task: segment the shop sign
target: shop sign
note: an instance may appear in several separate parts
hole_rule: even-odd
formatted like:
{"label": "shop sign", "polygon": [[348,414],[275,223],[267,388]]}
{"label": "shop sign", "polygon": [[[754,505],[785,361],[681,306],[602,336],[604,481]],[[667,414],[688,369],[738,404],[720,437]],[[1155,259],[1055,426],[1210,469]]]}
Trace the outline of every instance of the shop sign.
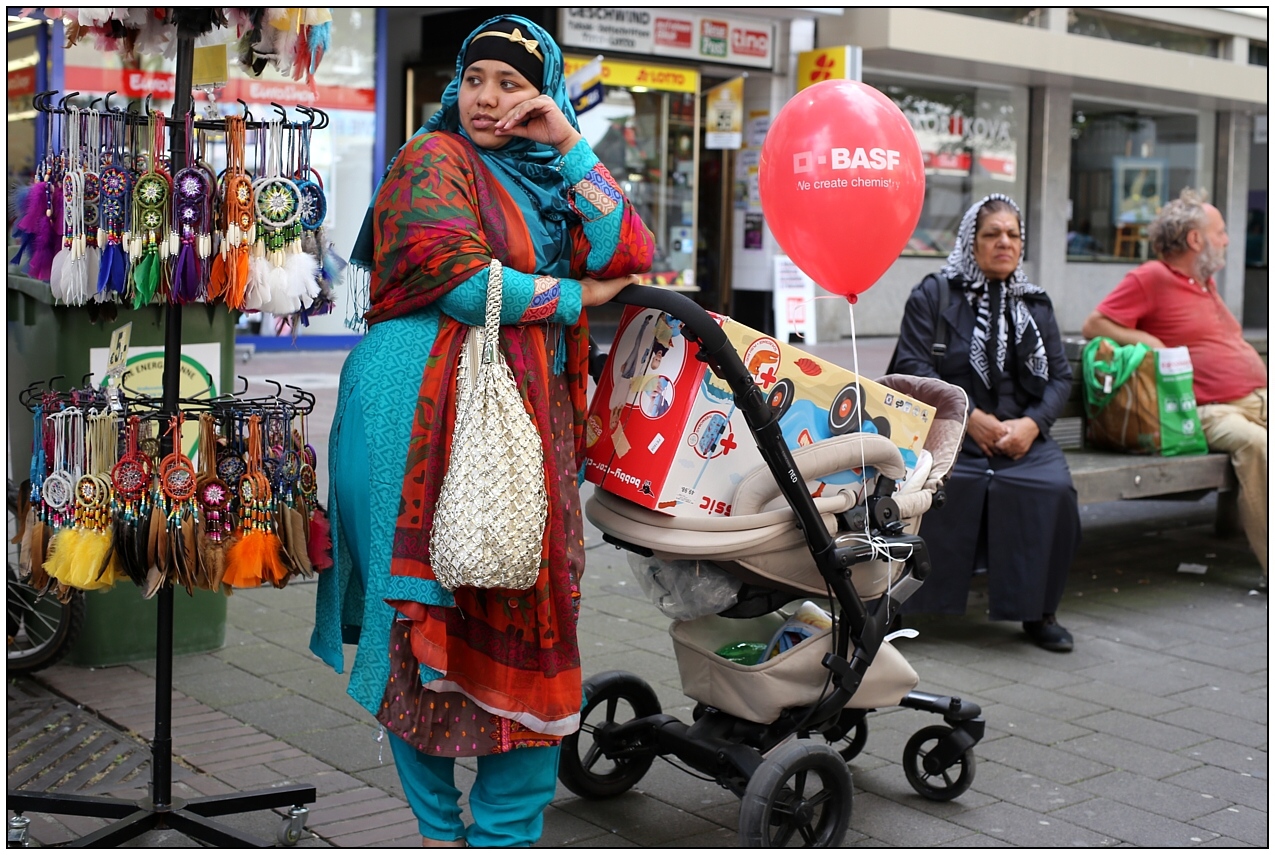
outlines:
{"label": "shop sign", "polygon": [[560,20],[560,42],[565,46],[585,47],[598,50],[657,55],[699,61],[707,61],[761,68],[772,68],[774,60],[774,28],[772,24],[747,21],[718,14],[702,15],[675,9],[616,7],[570,7],[562,10]]}
{"label": "shop sign", "polygon": [[1016,179],[1016,157],[1014,131],[1011,121],[1001,118],[967,117],[961,111],[933,101],[919,108],[914,103],[900,106],[917,136],[920,145],[927,174],[959,176],[968,175],[975,162],[990,178],[1011,181]]}
{"label": "shop sign", "polygon": [[743,113],[743,89],[744,77],[740,76],[710,89],[706,96],[705,148],[710,149],[738,149],[742,147]]}
{"label": "shop sign", "polygon": [[[307,85],[290,81],[268,81],[234,78],[217,91],[217,100],[224,103],[242,99],[251,104],[268,104],[275,101],[289,108],[300,105],[331,109],[375,111],[375,90],[342,86]],[[175,89],[175,75],[170,72],[67,66],[65,70],[65,89],[87,93],[104,93],[115,89],[130,100],[150,95],[159,100],[172,100]]]}
{"label": "shop sign", "polygon": [[797,91],[826,80],[841,79],[859,80],[857,49],[848,45],[841,45],[803,52],[798,55],[797,78]]}
{"label": "shop sign", "polygon": [[7,98],[13,99],[36,94],[36,66],[29,66],[25,68],[8,71],[7,80]]}
{"label": "shop sign", "polygon": [[[690,93],[697,93],[699,88],[699,73],[692,69],[670,66],[604,60],[602,64],[602,81],[604,86],[631,87],[637,86],[655,90]],[[570,76],[591,60],[584,58],[568,56],[564,58],[564,76]]]}

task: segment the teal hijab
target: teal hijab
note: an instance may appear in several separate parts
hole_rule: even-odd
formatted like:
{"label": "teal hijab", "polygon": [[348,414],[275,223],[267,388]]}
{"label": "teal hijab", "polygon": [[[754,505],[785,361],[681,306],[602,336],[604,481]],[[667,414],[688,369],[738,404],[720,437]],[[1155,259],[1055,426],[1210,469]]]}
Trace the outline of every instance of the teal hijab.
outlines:
{"label": "teal hijab", "polygon": [[[471,142],[475,151],[496,177],[507,186],[517,187],[529,199],[534,210],[526,212],[528,221],[538,222],[548,234],[550,246],[570,248],[568,228],[579,220],[567,201],[567,184],[560,170],[562,156],[554,147],[522,138],[513,138],[500,149],[485,149]],[[458,105],[464,59],[472,39],[498,21],[512,21],[536,41],[544,57],[543,77],[539,84],[540,92],[551,97],[577,132],[579,125],[566,89],[561,49],[544,29],[527,19],[516,15],[502,15],[487,20],[472,31],[462,45],[457,56],[455,76],[446,88],[441,99],[442,107],[416,132],[450,131],[468,139],[460,122]],[[352,264],[370,272],[373,266],[374,244],[372,211],[377,196],[375,192],[350,258]],[[552,265],[559,259],[549,258],[547,262]]]}

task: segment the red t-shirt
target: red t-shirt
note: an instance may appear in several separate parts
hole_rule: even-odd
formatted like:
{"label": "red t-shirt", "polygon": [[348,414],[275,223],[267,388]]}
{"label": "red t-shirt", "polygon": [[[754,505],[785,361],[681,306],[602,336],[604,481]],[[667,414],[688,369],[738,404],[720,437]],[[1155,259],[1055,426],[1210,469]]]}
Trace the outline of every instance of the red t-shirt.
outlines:
{"label": "red t-shirt", "polygon": [[1268,385],[1267,368],[1253,347],[1244,340],[1240,325],[1219,297],[1212,278],[1206,288],[1158,260],[1148,262],[1131,271],[1099,305],[1097,311],[1120,325],[1145,331],[1157,337],[1168,347],[1186,346],[1190,352],[1194,373],[1194,390],[1198,404],[1234,401]]}

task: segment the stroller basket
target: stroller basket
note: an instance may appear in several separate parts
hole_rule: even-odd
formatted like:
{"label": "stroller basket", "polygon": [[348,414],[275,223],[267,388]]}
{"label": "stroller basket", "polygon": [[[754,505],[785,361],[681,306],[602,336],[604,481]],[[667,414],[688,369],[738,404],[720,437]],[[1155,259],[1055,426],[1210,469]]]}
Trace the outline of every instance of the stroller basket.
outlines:
{"label": "stroller basket", "polygon": [[[827,672],[821,661],[832,649],[831,630],[824,629],[771,659],[752,666],[738,664],[715,653],[724,645],[736,641],[768,642],[785,620],[779,613],[772,613],[748,620],[734,620],[713,615],[693,620],[674,622],[670,630],[684,694],[695,700],[748,721],[766,724],[775,721],[786,708],[816,704],[823,690]],[[848,706],[859,709],[895,706],[919,684],[918,675],[891,643],[884,641]]]}

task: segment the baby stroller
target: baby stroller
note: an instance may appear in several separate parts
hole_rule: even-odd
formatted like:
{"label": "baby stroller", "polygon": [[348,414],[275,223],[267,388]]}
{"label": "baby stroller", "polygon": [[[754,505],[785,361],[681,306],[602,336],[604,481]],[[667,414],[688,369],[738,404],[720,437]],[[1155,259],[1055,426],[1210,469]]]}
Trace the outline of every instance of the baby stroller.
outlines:
{"label": "baby stroller", "polygon": [[[699,345],[699,356],[731,389],[766,463],[739,482],[729,517],[669,517],[598,489],[586,505],[586,515],[608,542],[650,560],[710,562],[741,581],[735,603],[719,613],[674,622],[670,629],[684,693],[697,702],[691,724],[663,712],[652,687],[637,675],[613,670],[585,680],[581,730],[563,741],[559,777],[569,790],[591,800],[616,796],[637,784],[658,756],[670,755],[740,796],[739,833],[743,846],[839,846],[850,823],[852,779],[847,764],[867,742],[866,712],[897,705],[942,716],[944,723],[921,728],[906,744],[903,759],[905,777],[919,794],[936,801],[954,800],[972,785],[975,763],[972,748],[985,733],[980,707],[962,699],[914,691],[919,676],[885,637],[900,604],[919,588],[931,568],[925,542],[916,534],[922,514],[943,497],[942,488],[964,436],[967,403],[964,391],[941,381],[893,374],[878,382],[938,408],[925,447],[933,463],[894,491],[906,471],[898,448],[886,437],[865,432],[840,435],[790,452],[778,425],[780,408],[769,404],[717,322],[685,296],[651,287],[630,286],[615,301],[663,311],[683,322],[683,334]],[[715,654],[730,641],[765,641],[786,620],[785,604],[824,597],[833,625],[761,664],[746,667]],[[876,483],[812,497],[806,482],[865,464],[877,470]]]}

